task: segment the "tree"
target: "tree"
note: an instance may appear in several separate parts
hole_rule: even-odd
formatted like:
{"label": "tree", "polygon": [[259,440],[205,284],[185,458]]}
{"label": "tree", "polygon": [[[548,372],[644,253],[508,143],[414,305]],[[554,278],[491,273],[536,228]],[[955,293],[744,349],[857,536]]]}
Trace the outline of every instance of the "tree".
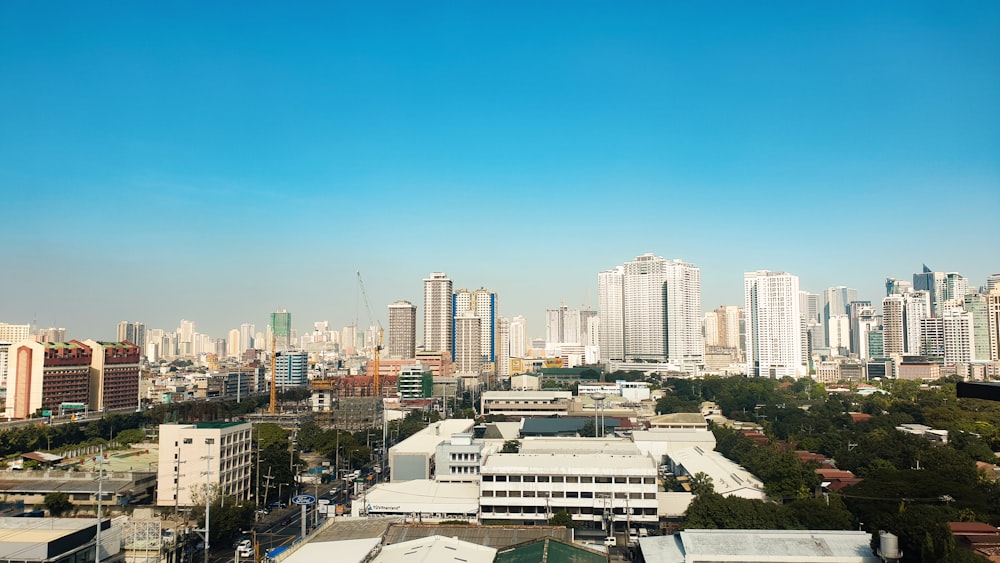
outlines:
{"label": "tree", "polygon": [[691,492],[697,496],[714,494],[714,486],[712,478],[708,475],[702,472],[699,472],[691,477],[690,482]]}
{"label": "tree", "polygon": [[565,511],[556,511],[548,521],[548,524],[552,526],[561,526],[569,528],[575,528],[576,525],[569,513]]}
{"label": "tree", "polygon": [[504,442],[500,453],[518,453],[520,449],[520,441],[516,440],[509,440]]}
{"label": "tree", "polygon": [[126,445],[143,442],[145,439],[145,432],[140,429],[128,429],[119,432],[115,437],[115,441],[123,445]]}
{"label": "tree", "polygon": [[597,437],[597,428],[594,421],[588,419],[583,425],[580,431],[580,436],[585,437]]}
{"label": "tree", "polygon": [[69,510],[73,506],[67,493],[61,492],[52,492],[45,495],[43,503],[45,507],[53,517],[57,517]]}

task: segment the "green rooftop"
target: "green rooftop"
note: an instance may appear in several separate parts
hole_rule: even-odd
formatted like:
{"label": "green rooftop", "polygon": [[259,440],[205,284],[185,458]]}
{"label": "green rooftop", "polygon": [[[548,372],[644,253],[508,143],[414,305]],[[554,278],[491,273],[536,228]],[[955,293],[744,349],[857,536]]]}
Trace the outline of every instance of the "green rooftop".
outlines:
{"label": "green rooftop", "polygon": [[180,424],[191,424],[200,429],[221,429],[230,427],[246,423],[239,421],[202,421],[200,422],[184,422]]}

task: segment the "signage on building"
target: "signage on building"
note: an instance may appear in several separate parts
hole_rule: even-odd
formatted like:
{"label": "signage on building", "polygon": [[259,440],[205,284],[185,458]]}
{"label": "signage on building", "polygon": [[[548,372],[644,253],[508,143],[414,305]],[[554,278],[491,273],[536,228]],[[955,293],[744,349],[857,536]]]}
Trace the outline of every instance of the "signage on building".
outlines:
{"label": "signage on building", "polygon": [[310,495],[305,494],[294,496],[291,500],[292,504],[303,505],[310,505],[316,503],[316,497]]}

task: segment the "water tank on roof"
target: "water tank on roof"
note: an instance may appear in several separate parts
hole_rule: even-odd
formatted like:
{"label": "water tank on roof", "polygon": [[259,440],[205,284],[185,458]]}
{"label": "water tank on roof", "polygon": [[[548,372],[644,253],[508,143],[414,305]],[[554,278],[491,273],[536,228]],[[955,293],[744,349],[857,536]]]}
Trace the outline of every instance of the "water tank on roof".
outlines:
{"label": "water tank on roof", "polygon": [[902,553],[899,549],[898,544],[898,537],[891,533],[879,530],[879,547],[878,554],[884,561],[897,561],[902,558]]}

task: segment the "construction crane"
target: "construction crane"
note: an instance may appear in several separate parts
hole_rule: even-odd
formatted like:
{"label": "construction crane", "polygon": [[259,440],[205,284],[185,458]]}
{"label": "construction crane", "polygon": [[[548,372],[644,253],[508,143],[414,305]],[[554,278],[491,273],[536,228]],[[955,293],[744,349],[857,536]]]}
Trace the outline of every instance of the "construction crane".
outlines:
{"label": "construction crane", "polygon": [[380,323],[374,317],[360,271],[357,271],[357,278],[367,312],[368,313],[370,326],[377,326],[376,344],[374,348],[374,360],[373,365],[374,369],[373,380],[373,393],[375,397],[381,397],[380,358],[381,351],[383,348],[383,329]]}

